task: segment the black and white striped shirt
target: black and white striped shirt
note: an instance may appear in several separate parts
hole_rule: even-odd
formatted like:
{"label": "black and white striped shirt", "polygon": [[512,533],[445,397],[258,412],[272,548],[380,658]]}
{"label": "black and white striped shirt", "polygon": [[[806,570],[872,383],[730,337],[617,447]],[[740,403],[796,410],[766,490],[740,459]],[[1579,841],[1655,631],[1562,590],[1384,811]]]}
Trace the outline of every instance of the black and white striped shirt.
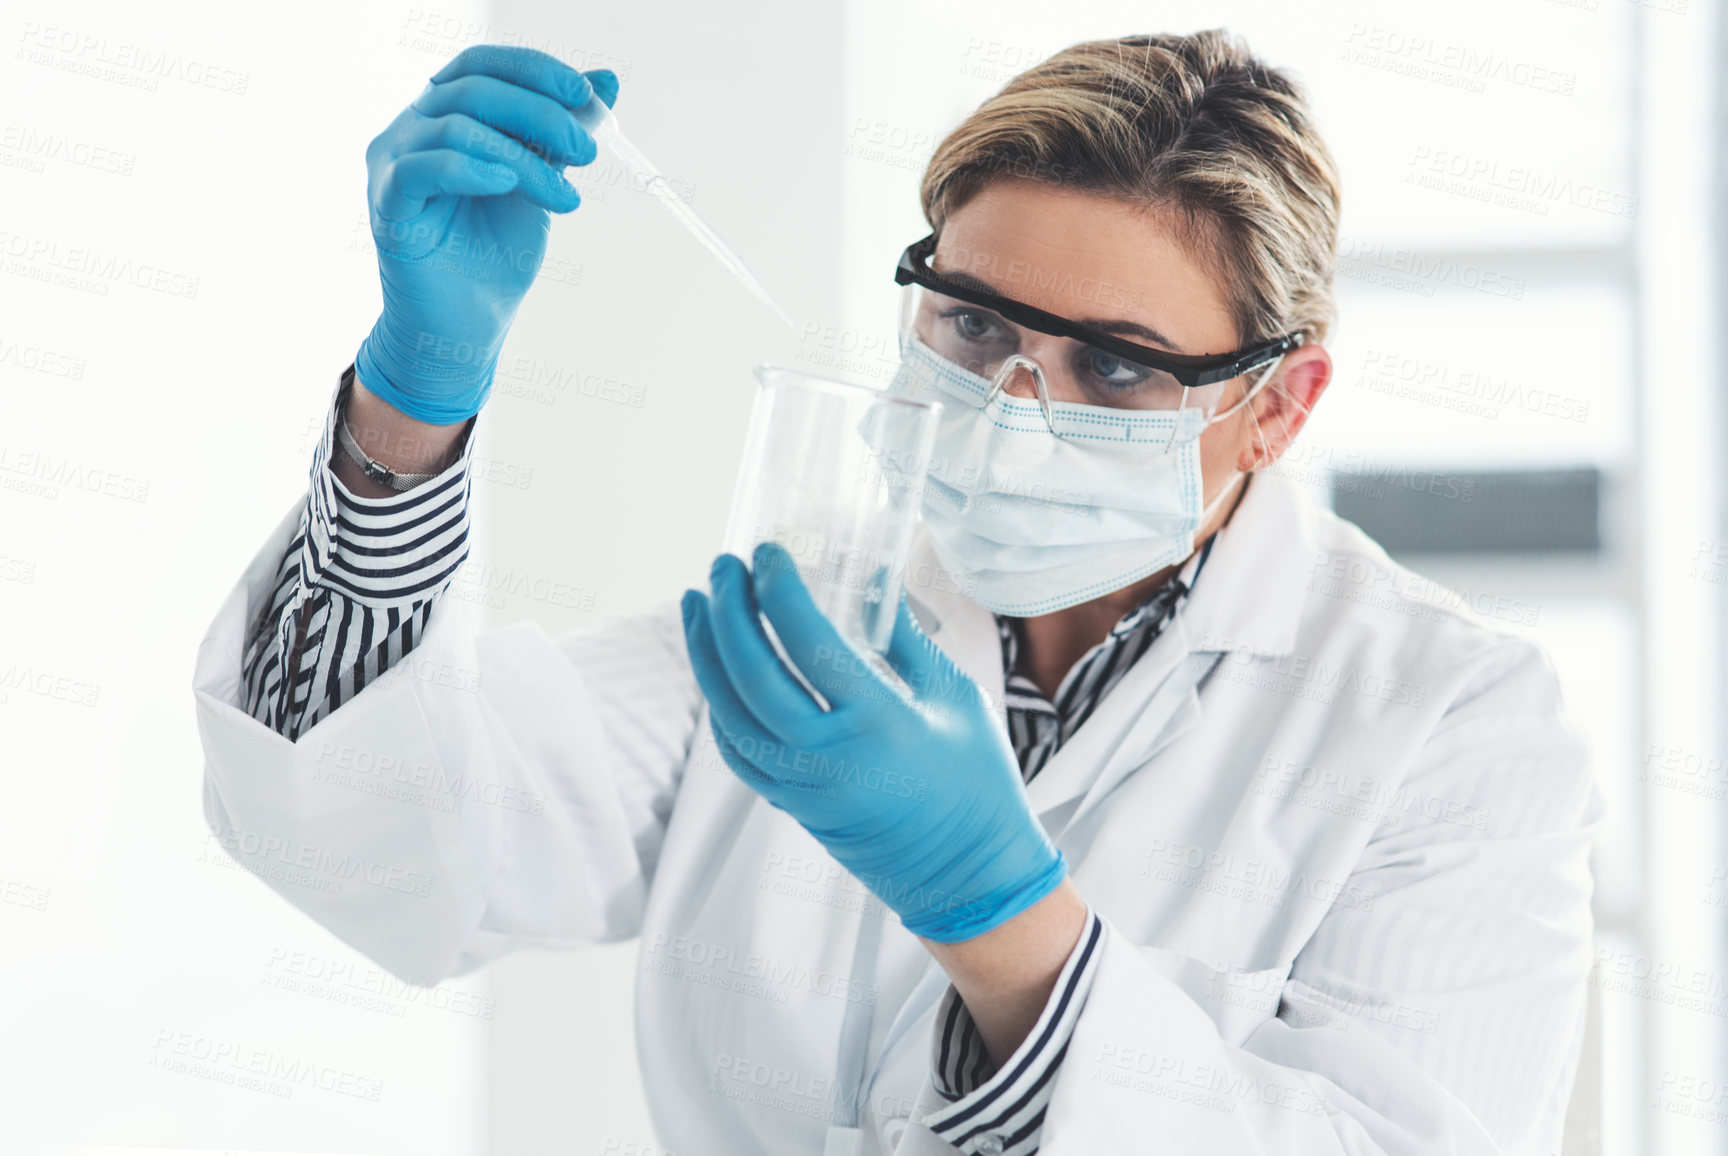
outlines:
{"label": "black and white striped shirt", "polygon": [[[242,668],[249,714],[292,741],[352,698],[412,650],[427,624],[432,606],[468,557],[473,421],[464,432],[460,458],[436,477],[400,495],[370,499],[355,495],[330,471],[338,416],[344,409],[355,371],[351,365],[342,375],[312,462],[308,495],[299,530],[282,558],[272,596],[253,626]],[[993,1063],[965,1006],[951,986],[939,1007],[932,1057],[933,1084],[950,1104],[924,1123],[969,1156],[1029,1156],[1034,1153],[1055,1077],[1094,976],[1106,925],[1089,909],[1087,923],[1038,1022],[1019,1049],[1002,1064]],[[1209,552],[1209,544],[1176,576],[1121,619],[1065,676],[1052,703],[1018,669],[1019,640],[1014,620],[997,618],[1003,649],[1009,731],[1026,781],[1031,780],[1149,646],[1175,614]]]}
{"label": "black and white striped shirt", "polygon": [[336,416],[344,410],[354,373],[352,365],[341,376],[310,471],[310,488],[298,531],[280,563],[272,596],[254,626],[242,667],[248,713],[292,741],[358,693],[411,651],[425,628],[433,602],[468,557],[473,421],[464,432],[460,459],[432,479],[399,495],[368,499],[353,494],[331,471]]}

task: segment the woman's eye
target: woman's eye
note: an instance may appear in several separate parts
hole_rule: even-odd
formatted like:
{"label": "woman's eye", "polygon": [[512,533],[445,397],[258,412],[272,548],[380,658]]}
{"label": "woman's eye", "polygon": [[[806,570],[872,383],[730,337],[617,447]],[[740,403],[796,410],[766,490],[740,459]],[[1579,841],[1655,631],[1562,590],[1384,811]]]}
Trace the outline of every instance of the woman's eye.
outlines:
{"label": "woman's eye", "polygon": [[955,310],[948,315],[958,335],[970,341],[986,341],[1001,335],[1002,326],[999,320],[991,314],[970,310]]}
{"label": "woman's eye", "polygon": [[1139,384],[1150,376],[1151,371],[1099,349],[1087,349],[1083,356],[1085,369],[1088,373],[1107,384],[1121,386],[1130,386]]}

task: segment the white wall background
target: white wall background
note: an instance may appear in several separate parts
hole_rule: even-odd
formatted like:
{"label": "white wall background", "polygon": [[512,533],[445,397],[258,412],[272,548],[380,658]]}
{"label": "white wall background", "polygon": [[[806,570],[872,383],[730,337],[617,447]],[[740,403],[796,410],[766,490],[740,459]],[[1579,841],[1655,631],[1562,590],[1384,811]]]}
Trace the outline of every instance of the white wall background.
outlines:
{"label": "white wall background", "polygon": [[[405,990],[236,869],[204,829],[190,683],[194,651],[211,616],[270,527],[303,493],[314,424],[377,308],[376,271],[364,249],[364,146],[437,68],[437,57],[400,43],[407,7],[317,1],[272,11],[188,0],[156,5],[22,0],[0,10],[0,234],[0,481],[0,668],[7,680],[0,711],[0,991],[0,1151],[25,1152],[51,1144],[409,1153],[472,1153],[480,1141],[484,981]],[[302,1083],[239,1088],[232,1059],[261,1053],[346,1077],[353,1096]],[[71,701],[19,688],[23,673],[90,687]],[[40,281],[89,269],[74,287]]]}
{"label": "white wall background", "polygon": [[[1017,70],[1083,37],[1227,25],[1304,78],[1347,181],[1345,236],[1360,256],[1340,281],[1339,379],[1305,438],[1314,482],[1337,460],[1459,468],[1594,464],[1616,484],[1608,555],[1593,564],[1448,559],[1439,575],[1537,606],[1536,632],[1554,653],[1615,811],[1597,859],[1604,948],[1723,979],[1722,804],[1638,781],[1651,744],[1720,757],[1722,584],[1690,566],[1699,542],[1722,544],[1714,230],[1718,21],[1703,0],[1466,0],[1445,4],[1173,0],[1152,13],[1139,2],[664,0],[625,5],[313,3],[267,11],[196,1],[22,0],[0,19],[0,628],[0,1152],[117,1147],[385,1153],[652,1152],[629,1025],[630,946],[516,956],[433,992],[399,987],[236,869],[205,836],[189,687],[195,641],[262,537],[302,492],[311,443],[334,385],[378,308],[363,202],[363,147],[449,55],[479,40],[526,42],[623,76],[620,123],[748,258],[801,324],[787,332],[603,159],[580,182],[588,203],[555,226],[548,271],[521,311],[480,449],[522,485],[481,483],[478,555],[455,589],[500,620],[576,629],[659,604],[700,581],[719,542],[758,360],[879,378],[892,363],[892,259],[921,232],[916,178],[939,136]],[[1724,1079],[1723,1018],[1616,991],[1603,984],[1605,1152],[1722,1155],[1728,1127],[1687,1116],[1663,1078]],[[1460,413],[1377,389],[1372,358],[1391,354],[1546,383],[1584,406],[1584,419]],[[378,1086],[377,1101],[298,1088],[288,1097],[220,1082],[221,1065],[161,1061],[178,1050],[268,1050]],[[1496,81],[1479,91],[1389,68],[1388,37],[1419,37],[1571,78],[1567,94]],[[1481,180],[1425,188],[1419,178],[1458,158],[1607,190],[1621,211],[1483,200]],[[1464,257],[1524,284],[1514,302],[1444,283],[1401,290],[1377,283],[1373,253],[1402,248]],[[579,606],[495,593],[523,578],[564,584]]]}

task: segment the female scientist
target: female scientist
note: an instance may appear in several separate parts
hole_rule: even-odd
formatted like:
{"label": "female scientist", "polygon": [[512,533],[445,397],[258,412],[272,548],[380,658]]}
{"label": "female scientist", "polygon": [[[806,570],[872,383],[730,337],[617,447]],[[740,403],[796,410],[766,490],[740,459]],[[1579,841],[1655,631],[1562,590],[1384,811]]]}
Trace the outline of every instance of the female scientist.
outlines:
{"label": "female scientist", "polygon": [[[438,597],[466,555],[471,426],[489,391],[497,350],[542,258],[551,214],[578,204],[560,170],[596,155],[568,110],[617,96],[616,80],[526,50],[484,47],[457,56],[367,151],[385,309],[337,388],[306,500],[288,513],[222,608],[200,652],[196,684],[209,824],[235,857],[347,942],[402,978],[433,984],[518,947],[641,940],[635,1009],[641,1066],[661,1145],[688,1154],[1541,1153],[1556,1152],[1580,1043],[1591,949],[1589,835],[1601,805],[1539,649],[1485,627],[1272,471],[1326,387],[1339,181],[1298,88],[1222,33],[1082,43],[1036,64],[964,120],[934,151],[921,187],[931,233],[900,255],[902,365],[892,388],[944,404],[921,530],[888,656],[899,681],[877,673],[817,612],[783,552],[721,557],[679,609],[553,639],[531,624],[476,635],[459,600]],[[796,673],[773,652],[760,620],[771,622]]]}

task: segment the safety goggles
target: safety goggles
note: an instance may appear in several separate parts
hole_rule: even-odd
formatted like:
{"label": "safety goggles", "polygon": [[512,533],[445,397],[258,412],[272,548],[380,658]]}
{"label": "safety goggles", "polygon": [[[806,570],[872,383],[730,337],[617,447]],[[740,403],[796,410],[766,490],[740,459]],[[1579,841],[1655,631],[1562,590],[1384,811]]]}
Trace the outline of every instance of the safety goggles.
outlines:
{"label": "safety goggles", "polygon": [[910,245],[900,257],[894,280],[904,288],[901,312],[902,342],[914,338],[953,367],[991,382],[990,397],[998,392],[1037,397],[1051,431],[1063,435],[1063,426],[1084,428],[1086,422],[1062,411],[1081,405],[1118,410],[1180,412],[1186,428],[1213,416],[1229,380],[1277,361],[1305,340],[1300,332],[1223,355],[1184,355],[1151,348],[1006,297],[965,275],[940,275],[929,266],[937,245],[936,233]]}

